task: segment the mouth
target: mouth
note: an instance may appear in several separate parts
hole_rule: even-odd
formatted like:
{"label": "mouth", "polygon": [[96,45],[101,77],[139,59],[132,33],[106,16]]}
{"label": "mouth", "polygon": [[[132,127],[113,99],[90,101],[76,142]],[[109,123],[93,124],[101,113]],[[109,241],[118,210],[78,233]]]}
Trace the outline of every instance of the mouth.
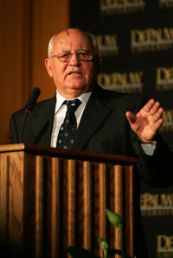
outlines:
{"label": "mouth", "polygon": [[66,75],[77,76],[81,76],[83,74],[81,72],[77,71],[71,71]]}

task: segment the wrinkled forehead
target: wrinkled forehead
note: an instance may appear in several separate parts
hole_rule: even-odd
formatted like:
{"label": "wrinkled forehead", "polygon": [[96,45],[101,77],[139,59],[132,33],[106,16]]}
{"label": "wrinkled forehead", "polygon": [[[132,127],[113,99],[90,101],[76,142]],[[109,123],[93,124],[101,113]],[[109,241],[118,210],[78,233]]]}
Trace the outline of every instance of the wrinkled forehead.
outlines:
{"label": "wrinkled forehead", "polygon": [[66,30],[62,32],[58,34],[57,34],[54,40],[53,48],[56,50],[75,50],[83,48],[92,51],[94,51],[94,48],[92,40],[88,34],[78,30]]}

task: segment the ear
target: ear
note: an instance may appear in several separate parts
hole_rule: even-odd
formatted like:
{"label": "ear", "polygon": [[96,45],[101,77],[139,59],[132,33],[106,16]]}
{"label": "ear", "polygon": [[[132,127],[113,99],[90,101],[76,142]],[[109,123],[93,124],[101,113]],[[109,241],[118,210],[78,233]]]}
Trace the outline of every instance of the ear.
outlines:
{"label": "ear", "polygon": [[46,58],[45,61],[46,70],[47,70],[49,76],[52,77],[52,63],[50,59],[48,58]]}

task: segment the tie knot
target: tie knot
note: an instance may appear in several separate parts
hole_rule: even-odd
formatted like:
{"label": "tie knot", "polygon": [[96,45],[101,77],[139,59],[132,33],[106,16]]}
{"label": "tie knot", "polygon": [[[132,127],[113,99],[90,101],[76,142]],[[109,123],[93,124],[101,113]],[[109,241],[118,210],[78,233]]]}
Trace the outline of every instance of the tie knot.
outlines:
{"label": "tie knot", "polygon": [[81,102],[79,99],[76,99],[72,100],[65,100],[64,103],[65,104],[67,105],[67,109],[68,111],[71,110],[75,111],[77,109]]}

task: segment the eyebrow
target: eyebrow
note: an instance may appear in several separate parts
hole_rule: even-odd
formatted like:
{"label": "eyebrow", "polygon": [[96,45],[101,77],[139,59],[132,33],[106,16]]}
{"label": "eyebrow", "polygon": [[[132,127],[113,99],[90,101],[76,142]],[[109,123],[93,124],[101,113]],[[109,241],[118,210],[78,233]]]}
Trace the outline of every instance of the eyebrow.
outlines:
{"label": "eyebrow", "polygon": [[[80,48],[75,51],[78,51],[83,50],[91,52],[93,51],[87,48]],[[58,51],[65,52],[71,52],[71,50],[63,49],[62,49]]]}

